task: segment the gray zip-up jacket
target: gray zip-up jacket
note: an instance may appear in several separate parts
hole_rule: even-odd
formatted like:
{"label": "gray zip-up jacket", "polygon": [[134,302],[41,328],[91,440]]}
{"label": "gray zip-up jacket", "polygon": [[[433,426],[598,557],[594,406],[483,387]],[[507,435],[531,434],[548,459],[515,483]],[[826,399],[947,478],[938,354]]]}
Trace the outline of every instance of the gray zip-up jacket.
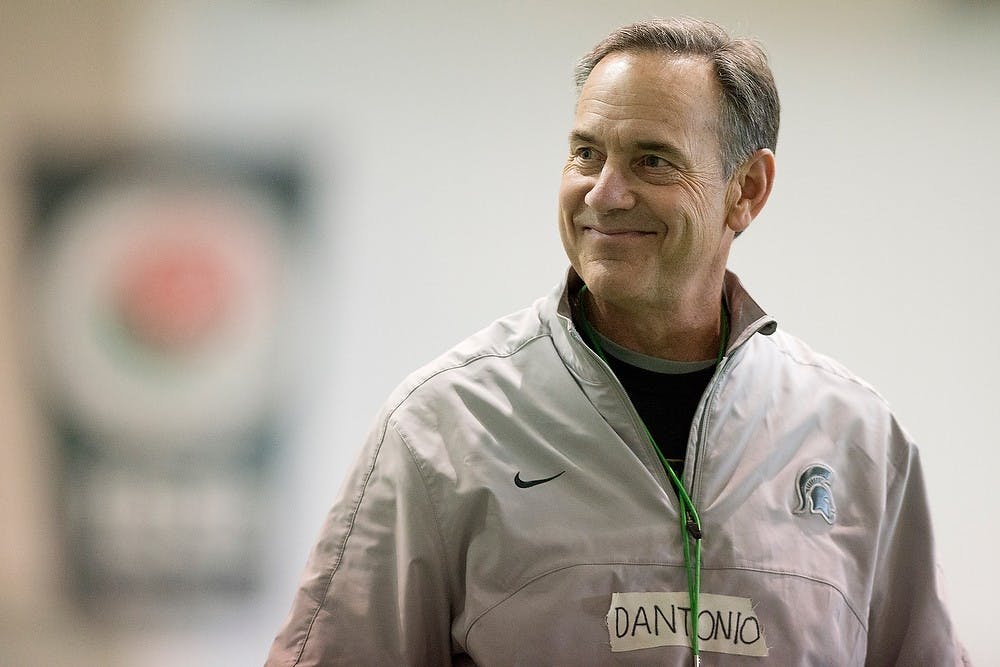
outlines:
{"label": "gray zip-up jacket", "polygon": [[[582,284],[571,270],[564,285],[526,310],[504,317],[412,375],[390,396],[322,529],[288,619],[272,646],[268,665],[689,665],[691,624],[676,495],[619,381],[582,340],[571,321],[570,298]],[[703,560],[698,631],[705,665],[952,665],[964,660],[939,592],[929,513],[917,450],[877,393],[846,370],[785,333],[752,301],[733,274],[727,274],[725,296],[732,324],[726,352],[700,402],[690,434],[683,480],[703,521]]]}

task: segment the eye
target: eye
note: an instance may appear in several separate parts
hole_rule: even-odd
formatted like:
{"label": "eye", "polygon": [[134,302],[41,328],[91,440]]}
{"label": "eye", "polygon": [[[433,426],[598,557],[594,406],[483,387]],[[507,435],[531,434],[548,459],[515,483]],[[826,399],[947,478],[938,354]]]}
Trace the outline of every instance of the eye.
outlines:
{"label": "eye", "polygon": [[591,147],[584,146],[577,148],[574,152],[574,156],[582,160],[591,160],[597,158],[597,152]]}
{"label": "eye", "polygon": [[656,155],[646,155],[639,159],[639,165],[645,168],[656,169],[663,169],[670,168],[673,166],[665,159]]}

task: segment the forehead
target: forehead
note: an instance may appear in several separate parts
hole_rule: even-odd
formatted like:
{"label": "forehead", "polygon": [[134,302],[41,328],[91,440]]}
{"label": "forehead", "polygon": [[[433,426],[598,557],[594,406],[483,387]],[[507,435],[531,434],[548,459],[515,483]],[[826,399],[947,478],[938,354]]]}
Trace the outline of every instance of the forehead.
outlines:
{"label": "forehead", "polygon": [[700,135],[706,132],[714,134],[717,127],[721,92],[710,62],[705,58],[676,57],[656,52],[614,52],[601,60],[593,70],[581,89],[576,108],[575,129],[588,131],[613,128],[618,132],[630,130],[643,133],[682,135]]}

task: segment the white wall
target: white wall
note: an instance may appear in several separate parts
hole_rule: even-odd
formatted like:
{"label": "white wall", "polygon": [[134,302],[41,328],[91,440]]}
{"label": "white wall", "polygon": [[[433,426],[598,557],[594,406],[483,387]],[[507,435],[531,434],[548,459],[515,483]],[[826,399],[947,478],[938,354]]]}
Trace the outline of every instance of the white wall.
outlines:
{"label": "white wall", "polygon": [[[339,2],[321,3],[184,3],[150,11],[134,37],[134,115],[146,132],[170,128],[253,143],[292,139],[307,148],[316,168],[316,229],[307,274],[313,281],[302,301],[308,385],[289,399],[296,419],[285,477],[287,493],[275,499],[276,533],[273,585],[261,605],[241,619],[214,623],[184,640],[206,664],[259,663],[290,602],[298,572],[339,482],[384,396],[403,375],[494,317],[523,305],[558,281],[565,264],[555,227],[555,196],[573,104],[570,74],[574,59],[616,25],[656,14],[698,14],[762,39],[770,53],[784,107],[775,192],[763,214],[736,244],[732,265],[781,325],[850,366],[881,389],[922,447],[937,525],[937,537],[959,629],[978,665],[998,661],[989,614],[1000,576],[991,564],[999,548],[993,482],[1000,465],[993,387],[1000,368],[990,340],[1000,321],[993,298],[998,244],[994,183],[1000,140],[993,124],[1000,115],[1000,10],[960,1],[931,3],[917,12],[907,3],[758,3],[617,1],[474,3],[431,1],[416,3]],[[248,626],[256,632],[251,641],[238,639]],[[163,664],[174,662],[163,638]]]}

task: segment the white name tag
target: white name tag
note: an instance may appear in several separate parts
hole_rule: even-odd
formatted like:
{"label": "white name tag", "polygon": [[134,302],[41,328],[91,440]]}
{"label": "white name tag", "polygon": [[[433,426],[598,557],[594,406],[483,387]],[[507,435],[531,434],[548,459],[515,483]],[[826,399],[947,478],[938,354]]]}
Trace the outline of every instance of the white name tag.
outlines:
{"label": "white name tag", "polygon": [[[612,652],[628,651],[663,646],[689,646],[692,622],[688,592],[632,592],[613,593],[607,619]],[[699,609],[697,627],[700,650],[748,656],[768,656],[768,651],[762,625],[754,612],[749,598],[709,594],[702,594],[699,599]]]}

